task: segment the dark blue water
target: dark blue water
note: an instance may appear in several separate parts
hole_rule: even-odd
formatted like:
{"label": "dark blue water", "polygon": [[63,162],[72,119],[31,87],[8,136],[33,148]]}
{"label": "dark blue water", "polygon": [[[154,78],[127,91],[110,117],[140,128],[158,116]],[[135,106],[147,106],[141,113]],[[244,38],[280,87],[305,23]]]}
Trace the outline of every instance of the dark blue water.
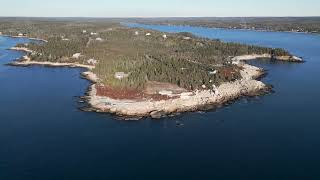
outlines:
{"label": "dark blue water", "polygon": [[[240,179],[320,179],[320,157],[320,81],[318,77],[320,69],[320,36],[303,34],[268,32],[238,31],[187,27],[163,26],[138,26],[171,32],[188,31],[197,35],[231,41],[284,48],[297,55],[303,57],[308,62],[304,64],[257,62],[251,62],[267,69],[269,74],[263,81],[275,86],[275,93],[254,99],[243,99],[228,107],[207,113],[187,113],[178,117],[159,120],[147,119],[135,122],[121,121],[107,114],[86,113],[77,110],[78,105],[76,97],[84,94],[90,82],[79,78],[80,69],[33,67],[12,67],[2,65],[22,55],[18,52],[4,50],[18,43],[24,42],[28,40],[0,37],[0,180],[45,180],[128,179]],[[185,127],[176,127],[176,120],[183,121]]]}

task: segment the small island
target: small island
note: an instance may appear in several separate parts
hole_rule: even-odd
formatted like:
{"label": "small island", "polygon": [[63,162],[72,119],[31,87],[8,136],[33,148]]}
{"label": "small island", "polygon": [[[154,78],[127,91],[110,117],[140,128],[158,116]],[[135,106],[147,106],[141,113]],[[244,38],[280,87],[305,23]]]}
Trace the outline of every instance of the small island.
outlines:
{"label": "small island", "polygon": [[264,73],[263,69],[247,64],[245,60],[258,59],[269,59],[292,62],[303,62],[301,58],[294,56],[282,49],[277,49],[232,43],[228,43],[194,36],[189,33],[167,33],[151,30],[127,27],[119,23],[108,20],[65,21],[51,20],[34,20],[15,23],[8,21],[1,22],[0,28],[1,34],[13,37],[22,37],[33,38],[33,42],[26,44],[19,44],[11,50],[25,51],[26,56],[9,64],[16,66],[40,65],[57,67],[62,66],[84,68],[88,70],[81,76],[93,82],[85,98],[90,106],[87,110],[98,112],[105,112],[127,117],[149,117],[158,118],[172,114],[190,111],[205,110],[215,108],[243,96],[254,96],[264,94],[270,91],[271,87],[258,80]]}

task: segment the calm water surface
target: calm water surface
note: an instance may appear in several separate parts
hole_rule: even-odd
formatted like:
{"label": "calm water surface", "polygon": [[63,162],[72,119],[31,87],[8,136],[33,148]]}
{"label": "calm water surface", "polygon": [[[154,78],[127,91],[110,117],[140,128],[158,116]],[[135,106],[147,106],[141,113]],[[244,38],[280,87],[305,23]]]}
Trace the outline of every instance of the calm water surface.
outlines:
{"label": "calm water surface", "polygon": [[[150,26],[130,24],[130,25],[170,32],[186,31],[209,38],[217,38],[228,41],[284,48],[305,59],[307,63],[303,64],[251,62],[256,65],[267,69],[269,74],[263,81],[275,86],[275,93],[254,99],[243,99],[228,107],[207,113],[187,113],[178,117],[159,120],[146,119],[138,122],[127,122],[121,121],[107,114],[86,113],[78,110],[77,96],[82,96],[90,83],[78,77],[82,69],[33,67],[10,67],[5,64],[23,55],[19,52],[5,50],[10,47],[29,40],[0,37],[0,180],[50,180],[73,179],[77,180],[134,179],[246,179],[320,179],[320,173],[320,92],[320,36],[314,35],[272,32],[261,32],[170,26]],[[186,124],[181,128],[175,126],[177,120]]]}

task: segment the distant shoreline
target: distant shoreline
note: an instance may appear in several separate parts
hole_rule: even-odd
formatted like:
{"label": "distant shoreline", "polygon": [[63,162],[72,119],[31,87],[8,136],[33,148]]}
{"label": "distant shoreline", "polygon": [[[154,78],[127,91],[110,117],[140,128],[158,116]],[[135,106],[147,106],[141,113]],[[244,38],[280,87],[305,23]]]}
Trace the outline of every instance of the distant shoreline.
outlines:
{"label": "distant shoreline", "polygon": [[133,24],[152,25],[156,25],[171,26],[188,27],[194,27],[209,28],[213,29],[228,30],[232,30],[247,31],[264,32],[277,32],[290,33],[303,34],[320,35],[320,32],[308,32],[304,31],[300,32],[294,31],[288,31],[270,30],[257,29],[241,28],[236,28],[218,27],[213,26],[199,25],[188,25],[190,24],[185,25],[173,24],[167,23],[169,24],[161,23],[130,23]]}

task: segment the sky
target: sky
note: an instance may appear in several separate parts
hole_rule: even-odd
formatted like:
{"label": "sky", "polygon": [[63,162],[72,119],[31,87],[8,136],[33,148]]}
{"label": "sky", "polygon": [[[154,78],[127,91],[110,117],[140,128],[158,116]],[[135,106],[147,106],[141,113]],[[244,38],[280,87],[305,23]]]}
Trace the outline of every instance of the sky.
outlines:
{"label": "sky", "polygon": [[39,17],[237,17],[260,16],[320,16],[320,0],[0,0],[0,16],[16,16]]}

